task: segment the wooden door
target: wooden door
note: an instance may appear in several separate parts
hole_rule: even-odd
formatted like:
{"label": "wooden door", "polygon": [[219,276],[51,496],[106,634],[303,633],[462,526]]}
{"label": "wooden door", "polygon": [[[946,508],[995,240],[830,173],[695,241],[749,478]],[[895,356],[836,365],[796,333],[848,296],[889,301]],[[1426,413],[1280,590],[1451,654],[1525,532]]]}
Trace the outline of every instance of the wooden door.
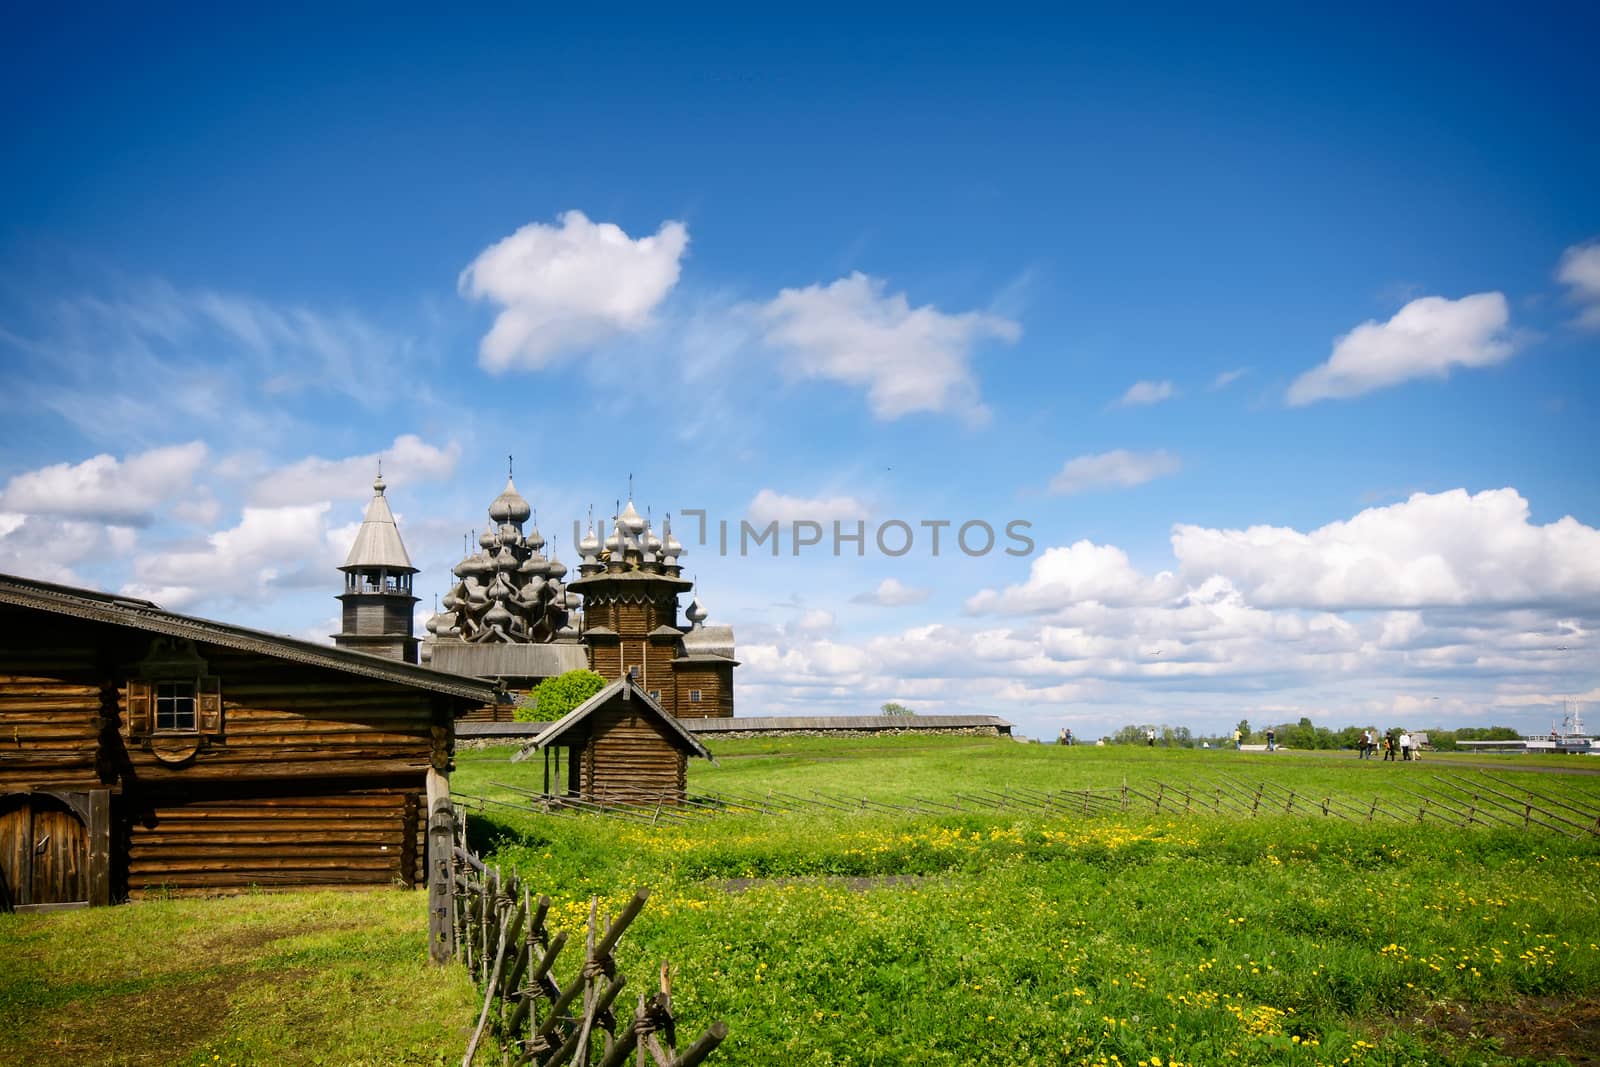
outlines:
{"label": "wooden door", "polygon": [[90,892],[88,834],[84,818],[62,799],[44,794],[14,794],[0,799],[0,905],[14,908],[87,904]]}

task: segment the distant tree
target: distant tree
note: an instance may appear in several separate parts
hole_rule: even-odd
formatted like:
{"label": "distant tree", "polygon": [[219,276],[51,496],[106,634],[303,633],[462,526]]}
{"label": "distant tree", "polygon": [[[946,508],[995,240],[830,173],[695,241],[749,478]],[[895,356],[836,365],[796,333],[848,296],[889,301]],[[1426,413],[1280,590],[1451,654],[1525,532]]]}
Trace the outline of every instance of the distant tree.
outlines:
{"label": "distant tree", "polygon": [[1241,736],[1241,740],[1245,741],[1249,741],[1252,731],[1248,720],[1242,720],[1237,724],[1236,728]]}
{"label": "distant tree", "polygon": [[1145,744],[1147,726],[1128,724],[1118,730],[1110,740],[1115,744]]}
{"label": "distant tree", "polygon": [[1493,726],[1484,728],[1461,728],[1454,731],[1455,741],[1469,740],[1499,741],[1504,740],[1521,740],[1522,734],[1513,728],[1501,726]]}
{"label": "distant tree", "polygon": [[517,721],[550,722],[558,720],[605,687],[606,681],[602,676],[592,671],[581,669],[544,679],[532,692],[528,698],[518,702],[514,716]]}
{"label": "distant tree", "polygon": [[888,702],[881,705],[881,714],[894,717],[914,717],[917,713],[908,707],[896,702]]}

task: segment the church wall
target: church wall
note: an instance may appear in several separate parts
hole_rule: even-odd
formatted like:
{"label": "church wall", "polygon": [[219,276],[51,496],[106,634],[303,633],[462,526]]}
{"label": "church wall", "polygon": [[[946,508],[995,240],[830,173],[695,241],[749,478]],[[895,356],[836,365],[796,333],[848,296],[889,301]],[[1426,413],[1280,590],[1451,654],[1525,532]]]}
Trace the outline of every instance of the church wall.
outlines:
{"label": "church wall", "polygon": [[[723,667],[713,664],[680,664],[676,668],[676,682],[678,709],[677,713],[680,718],[732,717],[731,666]],[[700,702],[691,701],[691,691],[700,691]]]}

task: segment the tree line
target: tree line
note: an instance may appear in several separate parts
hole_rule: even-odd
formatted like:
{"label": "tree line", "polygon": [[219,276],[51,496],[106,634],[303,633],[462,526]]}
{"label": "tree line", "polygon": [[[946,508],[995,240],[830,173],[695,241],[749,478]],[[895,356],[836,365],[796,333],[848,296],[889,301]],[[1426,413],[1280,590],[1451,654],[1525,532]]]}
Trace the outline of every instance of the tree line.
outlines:
{"label": "tree line", "polygon": [[[1296,722],[1253,728],[1248,720],[1241,720],[1236,727],[1244,744],[1265,744],[1267,728],[1274,730],[1276,745],[1303,750],[1312,749],[1336,750],[1357,748],[1363,730],[1371,729],[1378,738],[1387,733],[1399,734],[1403,727],[1394,726],[1384,730],[1375,726],[1347,726],[1337,730],[1314,725],[1310,718],[1302,717]],[[1213,748],[1233,745],[1232,733],[1221,735],[1194,734],[1188,727],[1147,723],[1125,725],[1103,741],[1112,744],[1148,744],[1149,730],[1155,730],[1157,746],[1197,748],[1208,745]],[[1456,749],[1458,742],[1472,740],[1519,740],[1523,734],[1512,727],[1493,726],[1426,730],[1430,746],[1436,750],[1449,751]]]}

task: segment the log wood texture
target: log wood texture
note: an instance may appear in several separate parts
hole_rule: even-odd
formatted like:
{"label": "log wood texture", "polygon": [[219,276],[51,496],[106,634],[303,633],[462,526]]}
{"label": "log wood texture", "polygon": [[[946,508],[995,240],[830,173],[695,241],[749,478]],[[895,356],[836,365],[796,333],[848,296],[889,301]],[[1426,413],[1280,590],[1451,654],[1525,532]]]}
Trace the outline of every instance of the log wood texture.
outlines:
{"label": "log wood texture", "polygon": [[[217,735],[140,737],[126,728],[128,684],[148,651],[151,635],[131,628],[0,605],[0,788],[0,862],[6,872],[19,871],[28,858],[28,896],[104,902],[119,896],[179,891],[238,891],[256,886],[417,884],[424,870],[426,774],[435,761],[447,759],[451,714],[463,700],[407,684],[202,642],[194,646],[222,691],[222,721]],[[98,798],[91,821],[41,799],[48,793]]]}

